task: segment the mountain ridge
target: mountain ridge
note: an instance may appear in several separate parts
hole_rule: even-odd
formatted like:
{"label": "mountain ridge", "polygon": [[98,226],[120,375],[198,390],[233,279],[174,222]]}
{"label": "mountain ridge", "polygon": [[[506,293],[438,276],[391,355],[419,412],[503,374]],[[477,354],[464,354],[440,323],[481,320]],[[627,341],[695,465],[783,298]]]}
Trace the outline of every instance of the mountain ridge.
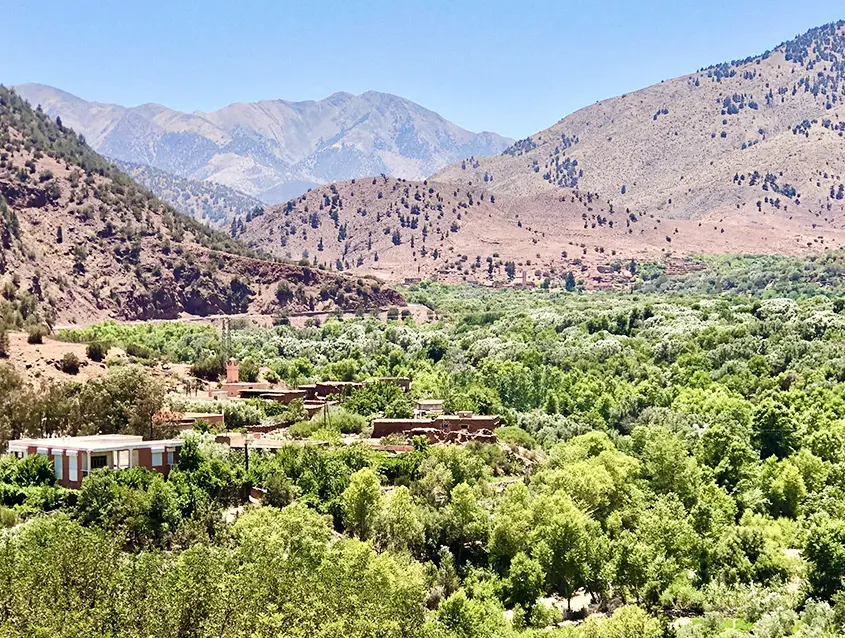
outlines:
{"label": "mountain ridge", "polygon": [[[470,165],[460,161],[433,174],[434,180],[467,184],[483,183],[490,191],[517,196],[571,187],[594,192],[639,214],[656,213],[674,218],[695,218],[707,214],[730,214],[733,210],[769,204],[763,184],[788,184],[796,189],[791,198],[781,194],[781,203],[789,208],[811,205],[813,214],[837,209],[837,199],[828,197],[830,188],[839,189],[841,177],[831,184],[831,172],[839,176],[845,166],[841,140],[845,110],[845,21],[821,26],[754,57],[716,65],[581,108],[549,127],[515,143],[500,156],[479,158]],[[741,188],[750,183],[756,170],[755,189]]]}
{"label": "mountain ridge", "polygon": [[418,180],[453,161],[466,156],[500,152],[514,141],[490,132],[471,133],[432,111],[400,96],[370,90],[359,95],[339,91],[323,99],[295,102],[280,99],[233,103],[214,111],[181,112],[153,103],[131,107],[88,101],[60,89],[38,84],[22,84],[15,89],[34,105],[39,104],[52,117],[60,116],[66,124],[85,136],[95,150],[118,160],[149,165],[182,178],[213,181],[274,204],[319,184],[382,173]]}
{"label": "mountain ridge", "polygon": [[72,129],[29,107],[22,98],[0,86],[0,323],[0,330],[35,322],[76,322],[108,318],[131,319],[177,318],[182,314],[276,313],[320,309],[352,309],[404,303],[399,295],[376,281],[357,279],[274,260],[169,207],[89,148]]}

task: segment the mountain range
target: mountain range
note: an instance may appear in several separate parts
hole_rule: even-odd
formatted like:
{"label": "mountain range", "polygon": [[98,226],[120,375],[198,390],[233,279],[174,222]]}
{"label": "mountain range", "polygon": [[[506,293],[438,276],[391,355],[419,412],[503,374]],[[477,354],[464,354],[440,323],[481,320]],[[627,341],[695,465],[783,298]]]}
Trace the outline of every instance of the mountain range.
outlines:
{"label": "mountain range", "polygon": [[516,143],[497,156],[471,156],[438,171],[425,182],[358,180],[316,189],[249,221],[238,235],[252,245],[283,256],[307,255],[327,265],[377,273],[390,280],[421,277],[496,283],[526,273],[526,281],[534,283],[574,273],[600,287],[631,276],[629,260],[693,265],[691,258],[701,253],[802,254],[845,246],[845,22],[820,27],[757,56],[718,65],[586,107],[550,127]]}
{"label": "mountain range", "polygon": [[[496,285],[516,279],[530,284],[579,276],[588,286],[605,287],[627,282],[645,263],[657,263],[668,273],[695,268],[698,254],[810,254],[845,246],[845,21],[821,26],[761,54],[712,66],[580,109],[544,130],[512,144],[490,133],[476,136],[403,99],[371,92],[357,97],[338,93],[320,102],[235,105],[211,114],[181,114],[151,104],[133,109],[88,103],[37,84],[20,87],[24,95],[84,134],[105,153],[145,165],[163,165],[133,173],[171,200],[193,201],[188,187],[163,187],[167,180],[149,178],[152,170],[233,186],[272,202],[289,187],[299,193],[280,205],[249,208],[254,199],[231,205],[219,219],[236,217],[227,230],[238,240],[278,258],[400,281],[425,277]],[[275,164],[290,180],[277,189],[270,175]],[[447,150],[459,158],[442,167]]]}
{"label": "mountain range", "polygon": [[12,91],[0,86],[0,320],[0,330],[38,321],[75,323],[110,317],[125,319],[175,318],[184,313],[199,315],[248,312],[273,313],[320,309],[354,309],[403,303],[401,297],[378,282],[274,261],[170,207],[92,150],[75,132],[32,107]]}
{"label": "mountain range", "polygon": [[216,111],[184,113],[154,103],[130,107],[86,101],[62,90],[39,84],[25,84],[14,87],[18,94],[84,136],[93,149],[109,158],[152,167],[184,179],[216,182],[268,203],[278,203],[320,184],[383,173],[409,179],[421,179],[451,163],[471,155],[497,155],[514,141],[492,133],[471,133],[411,101],[393,95],[371,91],[358,95],[339,92],[322,100],[295,102],[280,100],[233,104]]}

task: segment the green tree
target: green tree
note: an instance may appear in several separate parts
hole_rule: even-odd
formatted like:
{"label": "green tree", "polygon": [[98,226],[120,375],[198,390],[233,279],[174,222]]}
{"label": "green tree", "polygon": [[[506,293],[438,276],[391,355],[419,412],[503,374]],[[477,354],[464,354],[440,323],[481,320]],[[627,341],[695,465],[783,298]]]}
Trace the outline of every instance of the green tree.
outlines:
{"label": "green tree", "polygon": [[514,557],[511,563],[507,584],[509,599],[512,604],[519,605],[530,613],[534,607],[538,598],[544,592],[545,575],[539,561],[531,558],[524,552],[519,552]]}
{"label": "green tree", "polygon": [[808,530],[803,549],[803,554],[808,563],[809,568],[807,573],[808,583],[814,595],[824,600],[830,600],[836,594],[842,590],[845,579],[845,521],[831,517],[825,514],[821,514],[813,517],[809,522]]}
{"label": "green tree", "polygon": [[457,549],[457,557],[459,561],[465,550],[476,544],[485,544],[488,538],[490,521],[489,514],[479,502],[471,487],[466,483],[460,483],[451,490],[451,498],[444,514],[444,521],[445,535],[448,542]]}
{"label": "green tree", "polygon": [[378,548],[402,552],[407,551],[412,552],[420,548],[425,540],[425,531],[422,523],[419,519],[410,491],[406,486],[397,486],[386,498],[374,522],[374,539]]}
{"label": "green tree", "polygon": [[351,475],[349,485],[344,491],[341,498],[343,508],[344,520],[346,527],[362,540],[367,540],[370,536],[380,511],[381,499],[380,482],[377,474],[371,468],[364,468]]}

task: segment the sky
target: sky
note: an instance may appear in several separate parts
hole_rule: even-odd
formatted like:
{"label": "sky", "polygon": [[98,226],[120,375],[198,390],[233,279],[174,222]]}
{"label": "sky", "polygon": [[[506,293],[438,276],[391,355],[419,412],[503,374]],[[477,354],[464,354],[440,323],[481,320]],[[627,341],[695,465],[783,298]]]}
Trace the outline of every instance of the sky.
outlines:
{"label": "sky", "polygon": [[132,106],[153,101],[181,111],[210,111],[232,103],[265,99],[318,100],[340,90],[354,93],[375,90],[403,96],[468,129],[493,131],[520,139],[549,126],[578,108],[714,64],[761,53],[812,27],[845,18],[842,0],[714,0],[640,1],[534,0],[309,0],[143,0],[0,0],[1,47],[0,84],[39,82],[60,88],[85,99]]}

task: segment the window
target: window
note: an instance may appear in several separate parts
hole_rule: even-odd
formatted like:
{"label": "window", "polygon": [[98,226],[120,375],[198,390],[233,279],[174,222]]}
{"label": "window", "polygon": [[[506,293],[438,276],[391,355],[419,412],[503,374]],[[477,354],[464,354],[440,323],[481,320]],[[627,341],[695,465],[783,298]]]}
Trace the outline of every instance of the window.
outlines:
{"label": "window", "polygon": [[103,455],[92,456],[90,458],[90,466],[92,470],[103,468],[105,468],[107,464],[107,456]]}
{"label": "window", "polygon": [[54,468],[55,476],[57,480],[63,480],[63,458],[60,452],[54,454]]}
{"label": "window", "polygon": [[167,453],[167,463],[170,467],[174,465],[174,450],[168,448]]}
{"label": "window", "polygon": [[152,452],[152,463],[153,467],[158,467],[162,466],[163,450],[159,449],[154,449]]}
{"label": "window", "polygon": [[78,459],[76,454],[69,454],[68,459],[68,465],[69,479],[71,482],[75,482],[79,480],[78,471]]}

